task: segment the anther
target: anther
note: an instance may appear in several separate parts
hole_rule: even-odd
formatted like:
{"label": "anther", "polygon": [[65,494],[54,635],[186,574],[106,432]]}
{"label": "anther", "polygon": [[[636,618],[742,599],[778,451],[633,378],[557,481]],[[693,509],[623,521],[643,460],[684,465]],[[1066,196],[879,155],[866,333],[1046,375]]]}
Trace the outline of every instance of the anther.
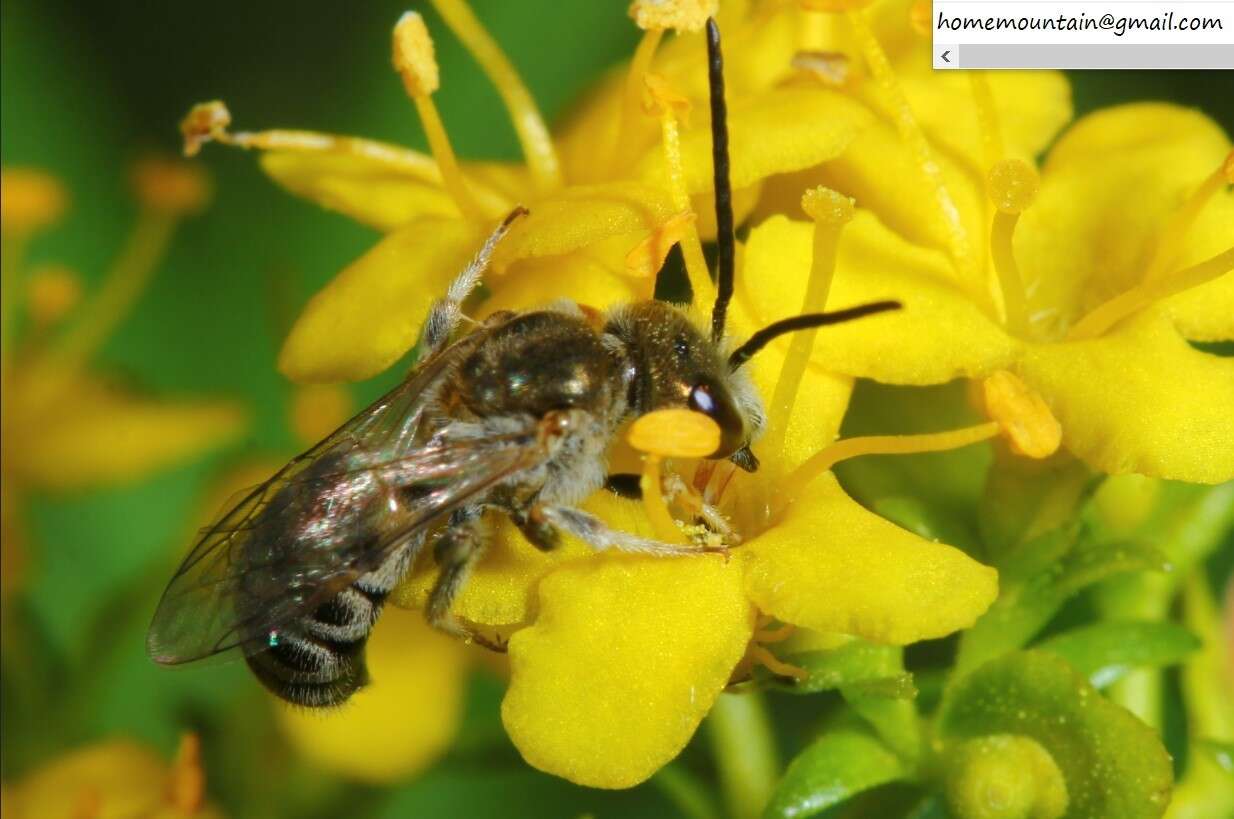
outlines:
{"label": "anther", "polygon": [[645,31],[654,30],[671,30],[690,32],[700,31],[708,18],[714,16],[718,10],[718,0],[636,0],[629,6],[629,14],[639,28]]}
{"label": "anther", "polygon": [[653,233],[628,252],[625,258],[625,273],[630,276],[648,280],[654,289],[654,277],[661,268],[673,246],[685,240],[691,230],[695,230],[696,215],[690,211],[683,211],[671,217]]}
{"label": "anther", "polygon": [[795,52],[790,64],[793,68],[811,74],[825,85],[838,88],[846,84],[852,73],[851,62],[848,56],[842,52],[832,51],[811,50]]}
{"label": "anther", "polygon": [[212,141],[229,142],[227,130],[232,121],[230,113],[223,101],[215,100],[194,105],[182,120],[180,126],[183,142],[183,153],[185,157],[192,157],[197,155],[205,143]]}
{"label": "anther", "polygon": [[997,210],[992,223],[990,251],[1002,294],[1007,327],[1014,332],[1023,334],[1028,331],[1028,308],[1023,282],[1014,255],[1012,240],[1019,215],[1033,202],[1039,187],[1039,177],[1035,169],[1027,162],[1016,158],[996,162],[987,175],[987,191]]}
{"label": "anther", "polygon": [[137,162],[132,169],[132,183],[138,200],[146,207],[154,211],[175,215],[194,213],[203,209],[209,201],[211,190],[209,181],[205,173],[196,166],[178,161],[152,157]]}
{"label": "anther", "polygon": [[26,168],[5,168],[0,174],[0,225],[5,233],[28,233],[50,225],[60,218],[67,206],[67,196],[63,187],[57,179],[42,171]]}
{"label": "anther", "polygon": [[1000,370],[984,380],[982,388],[986,411],[990,418],[999,424],[1014,453],[1039,460],[1055,453],[1061,444],[1061,426],[1043,399],[1014,374],[1005,370]]}
{"label": "anther", "polygon": [[662,460],[667,457],[690,458],[702,458],[716,451],[721,442],[721,432],[718,425],[709,417],[689,410],[673,408],[651,412],[636,419],[626,437],[633,448],[645,453],[643,473],[640,480],[644,509],[658,537],[667,542],[685,542],[687,538],[672,516],[663,493]]}

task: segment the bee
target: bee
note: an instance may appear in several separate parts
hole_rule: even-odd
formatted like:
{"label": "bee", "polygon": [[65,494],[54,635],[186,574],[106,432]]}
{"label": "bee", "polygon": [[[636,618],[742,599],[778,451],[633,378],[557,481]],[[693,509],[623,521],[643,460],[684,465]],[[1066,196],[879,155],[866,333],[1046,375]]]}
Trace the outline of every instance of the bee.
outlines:
{"label": "bee", "polygon": [[717,291],[709,333],[695,325],[682,308],[650,300],[615,308],[596,322],[568,300],[540,310],[499,312],[478,323],[465,318],[461,307],[479,283],[497,244],[525,210],[518,208],[500,224],[426,317],[420,360],[403,382],[230,506],[204,530],[161,598],[148,635],[147,650],[158,664],[179,664],[238,648],[257,679],[276,695],[302,707],[340,705],[367,682],[364,646],[388,595],[429,543],[440,572],[426,604],[426,619],[441,630],[474,637],[450,613],[452,603],[489,543],[488,513],[505,514],[540,549],[551,551],[565,532],[596,548],[670,556],[708,551],[692,545],[661,542],[611,528],[576,505],[606,485],[628,492],[631,482],[607,475],[606,454],[622,423],[663,408],[687,408],[713,418],[723,434],[711,460],[727,459],[748,472],[759,467],[751,447],[764,427],[764,409],[743,365],[772,339],[793,331],[846,321],[899,307],[896,302],[877,302],[835,312],[800,315],[774,323],[731,350],[725,336],[725,316],[733,291],[734,241],[719,30],[712,20],[707,29],[718,240]]}

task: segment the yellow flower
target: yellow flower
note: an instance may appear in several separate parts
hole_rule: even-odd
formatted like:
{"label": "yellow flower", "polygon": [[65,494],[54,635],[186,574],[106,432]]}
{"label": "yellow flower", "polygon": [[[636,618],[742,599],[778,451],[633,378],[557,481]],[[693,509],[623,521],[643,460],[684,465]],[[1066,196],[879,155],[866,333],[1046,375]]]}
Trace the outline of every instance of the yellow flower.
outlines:
{"label": "yellow flower", "polygon": [[[704,486],[703,499],[716,506],[732,528],[730,560],[711,556],[668,558],[597,553],[571,539],[549,554],[533,548],[508,523],[457,599],[452,612],[473,625],[510,633],[511,684],[503,705],[503,720],[513,741],[530,764],[583,785],[627,788],[649,777],[680,751],[748,656],[790,674],[760,643],[759,618],[826,632],[843,632],[881,643],[903,644],[941,636],[970,625],[997,596],[997,574],[950,546],[921,539],[862,508],[846,495],[828,469],[837,459],[868,453],[945,449],[1013,431],[1004,421],[939,435],[849,440],[833,445],[851,391],[852,379],[831,375],[810,358],[812,338],[802,333],[787,352],[772,346],[751,361],[751,374],[762,395],[772,397],[768,434],[756,447],[763,466],[753,475],[683,457],[665,442],[683,435],[679,419],[666,419],[674,435],[639,432],[656,415],[644,416],[631,431],[631,443],[661,442],[645,462],[643,503],[600,492],[583,505],[614,528],[668,541],[699,532],[673,523],[673,517],[690,520],[699,509],[697,493],[687,489],[668,500],[659,493],[660,467],[676,454],[674,473],[688,486]],[[815,209],[819,252],[810,290],[825,297],[831,254],[846,210],[841,207]],[[437,571],[426,557],[394,596],[399,605],[423,607]],[[775,247],[746,246],[741,280],[756,276],[778,261]],[[732,330],[739,337],[754,330],[745,296],[731,305]],[[634,453],[620,445],[611,457],[614,464],[636,463]],[[810,205],[838,197],[814,191]]]}
{"label": "yellow flower", "polygon": [[[703,77],[702,36],[685,31],[665,47],[667,79],[648,75],[651,60],[669,22],[691,31],[708,4],[686,3],[685,17],[640,16],[649,31],[622,85],[621,104],[571,124],[562,143],[555,142],[514,69],[462,0],[434,0],[434,6],[493,81],[504,101],[526,157],[525,164],[459,163],[432,100],[440,80],[431,40],[418,14],[405,14],[394,30],[394,62],[424,126],[432,156],[372,140],[300,131],[229,132],[230,114],[220,101],[196,106],[181,124],[189,156],[210,140],[263,151],[261,168],[286,189],[389,234],[312,298],[293,328],[280,355],[279,370],[295,381],[314,382],[365,379],[389,367],[415,344],[427,309],[476,251],[494,223],[519,204],[530,210],[497,249],[486,285],[493,296],[486,311],[527,304],[528,298],[569,298],[592,306],[650,296],[655,274],[672,244],[683,237],[693,286],[700,291],[710,290],[698,236],[714,232],[714,224],[692,222],[691,197],[710,196],[710,147],[705,119],[680,132],[677,120],[687,112],[660,104],[676,94],[675,81],[694,83]],[[758,59],[747,59],[739,47],[733,68],[732,153],[738,204],[748,210],[763,177],[814,166],[840,153],[855,131],[848,121],[828,115],[829,109],[847,101],[827,88],[800,88],[755,95],[770,82]],[[791,28],[777,21],[771,39],[778,43]],[[656,136],[671,132],[676,148],[658,146]],[[761,27],[738,40],[758,44]],[[672,70],[688,54],[689,72]],[[763,126],[768,117],[776,119],[776,129]],[[685,185],[665,184],[675,174]],[[628,128],[629,140],[615,136]]]}
{"label": "yellow flower", "polygon": [[[863,208],[840,246],[833,295],[842,302],[896,297],[906,308],[884,321],[838,327],[828,338],[833,371],[898,384],[931,384],[1010,371],[1041,397],[1061,424],[1064,446],[1096,470],[1214,483],[1234,478],[1234,441],[1226,416],[1234,400],[1234,361],[1205,354],[1187,342],[1234,339],[1234,249],[1229,246],[1234,213],[1230,142],[1215,124],[1197,112],[1165,104],[1127,105],[1091,114],[1073,125],[1053,146],[1040,177],[1026,160],[1045,144],[1067,110],[1064,93],[1021,93],[1038,80],[997,71],[990,75],[930,72],[925,42],[912,46],[903,3],[885,3],[832,21],[849,26],[872,77],[867,91],[891,120],[862,131],[842,157],[817,169],[777,181],[783,190],[765,192],[755,215],[772,216],[752,231],[749,244],[780,247],[782,265],[765,277],[743,281],[758,320],[768,320],[802,297],[811,231],[809,224],[788,220],[796,212],[785,201],[792,185],[823,182],[856,197]],[[899,26],[881,25],[898,14]]]}
{"label": "yellow flower", "polygon": [[[20,573],[25,535],[20,513],[27,492],[68,491],[132,480],[194,456],[235,437],[244,425],[244,413],[235,404],[219,401],[169,402],[140,397],[87,369],[91,358],[128,313],[156,269],[182,216],[203,206],[208,196],[208,181],[187,166],[148,159],[135,166],[133,182],[142,211],[133,235],[94,295],[80,306],[81,288],[77,274],[60,266],[24,271],[24,248],[35,231],[49,225],[64,209],[67,198],[57,179],[30,169],[5,169],[3,173],[3,423],[3,553],[6,591]],[[18,337],[15,325],[24,317],[26,330]]]}
{"label": "yellow flower", "polygon": [[111,740],[80,749],[52,761],[11,785],[5,784],[4,814],[12,819],[44,819],[48,817],[73,817],[77,819],[187,819],[221,819],[222,814],[205,801],[205,775],[201,765],[199,740],[190,734],[183,737],[176,757],[170,765],[161,757],[144,746],[129,740]]}

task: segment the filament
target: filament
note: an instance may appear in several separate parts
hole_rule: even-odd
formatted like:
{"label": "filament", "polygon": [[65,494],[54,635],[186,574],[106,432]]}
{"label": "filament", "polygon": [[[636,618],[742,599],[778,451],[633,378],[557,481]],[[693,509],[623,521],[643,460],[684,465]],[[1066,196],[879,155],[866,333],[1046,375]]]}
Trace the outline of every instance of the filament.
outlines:
{"label": "filament", "polygon": [[420,95],[412,98],[420,118],[432,154],[441,173],[443,186],[463,215],[470,221],[481,222],[486,221],[486,216],[475,200],[460,167],[436,107],[430,95]]}
{"label": "filament", "polygon": [[612,175],[617,175],[628,162],[629,156],[634,147],[630,134],[633,123],[640,114],[641,103],[645,87],[645,78],[664,33],[664,29],[654,28],[645,31],[634,53],[625,82],[625,87],[617,125],[613,133],[613,143],[609,151],[609,166]]}
{"label": "filament", "polygon": [[760,664],[764,666],[774,674],[783,677],[789,677],[799,682],[809,678],[809,674],[805,669],[780,660],[768,649],[757,643],[751,643],[748,649],[750,657]]}
{"label": "filament", "polygon": [[1003,158],[1006,153],[999,120],[987,72],[983,71],[969,71],[968,75],[976,109],[979,128],[981,136],[986,166],[990,167]]}
{"label": "filament", "polygon": [[1220,166],[1204,180],[1188,198],[1184,205],[1171,217],[1159,236],[1153,257],[1143,278],[1143,282],[1151,282],[1160,277],[1177,258],[1180,251],[1179,246],[1184,236],[1208,201],[1227,184],[1234,184],[1234,151],[1230,152]]}
{"label": "filament", "polygon": [[537,188],[542,193],[560,187],[562,183],[560,164],[548,129],[533,98],[512,64],[495,41],[482,25],[464,0],[432,0],[433,5],[454,33],[477,61],[497,90],[508,112]]}
{"label": "filament", "polygon": [[1216,279],[1234,269],[1234,246],[1225,251],[1197,264],[1153,281],[1148,281],[1111,299],[1094,309],[1073,325],[1066,337],[1070,340],[1081,340],[1099,337],[1120,321],[1160,300]]}

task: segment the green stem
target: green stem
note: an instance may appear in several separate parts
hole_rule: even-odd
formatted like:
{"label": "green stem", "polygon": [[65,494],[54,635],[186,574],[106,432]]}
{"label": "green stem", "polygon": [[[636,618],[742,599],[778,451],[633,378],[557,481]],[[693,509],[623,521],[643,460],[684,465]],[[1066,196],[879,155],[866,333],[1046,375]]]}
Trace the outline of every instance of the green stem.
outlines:
{"label": "green stem", "polygon": [[720,819],[721,814],[711,795],[701,783],[680,765],[671,764],[659,770],[650,781],[673,805],[684,818],[691,819]]}
{"label": "green stem", "polygon": [[759,692],[722,694],[709,714],[707,723],[725,800],[733,819],[753,819],[760,816],[779,778],[779,762],[765,700]]}

